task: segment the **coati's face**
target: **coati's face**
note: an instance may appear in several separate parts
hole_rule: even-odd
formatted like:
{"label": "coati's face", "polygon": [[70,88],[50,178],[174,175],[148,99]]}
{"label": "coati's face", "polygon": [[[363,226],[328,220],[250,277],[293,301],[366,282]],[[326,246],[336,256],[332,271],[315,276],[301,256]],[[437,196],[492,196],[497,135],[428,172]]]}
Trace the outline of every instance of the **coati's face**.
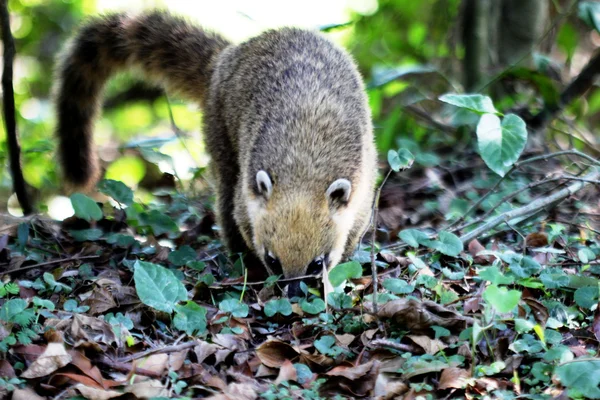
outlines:
{"label": "coati's face", "polygon": [[[353,218],[345,213],[350,198],[352,187],[349,180],[341,178],[330,183],[329,187],[324,187],[321,193],[297,190],[292,193],[286,193],[282,190],[278,190],[267,173],[261,170],[256,175],[255,197],[248,202],[248,211],[252,226],[254,248],[266,266],[275,274],[283,274],[287,279],[322,272],[324,264],[329,269],[340,261],[348,235],[353,223]],[[299,286],[298,281],[295,285],[290,285],[290,292],[296,291]]]}

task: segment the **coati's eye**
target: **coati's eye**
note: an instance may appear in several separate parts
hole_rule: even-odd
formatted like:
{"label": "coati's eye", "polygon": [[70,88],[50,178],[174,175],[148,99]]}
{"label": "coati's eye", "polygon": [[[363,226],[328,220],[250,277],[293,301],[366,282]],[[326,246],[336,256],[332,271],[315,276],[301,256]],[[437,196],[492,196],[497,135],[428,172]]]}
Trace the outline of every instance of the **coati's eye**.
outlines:
{"label": "coati's eye", "polygon": [[265,261],[266,265],[270,268],[273,273],[278,275],[282,275],[283,273],[282,267],[280,261],[269,251],[265,251]]}
{"label": "coati's eye", "polygon": [[324,256],[320,256],[314,259],[309,265],[307,271],[307,275],[315,275],[320,274],[323,270],[324,263],[326,266],[328,262],[328,255]]}

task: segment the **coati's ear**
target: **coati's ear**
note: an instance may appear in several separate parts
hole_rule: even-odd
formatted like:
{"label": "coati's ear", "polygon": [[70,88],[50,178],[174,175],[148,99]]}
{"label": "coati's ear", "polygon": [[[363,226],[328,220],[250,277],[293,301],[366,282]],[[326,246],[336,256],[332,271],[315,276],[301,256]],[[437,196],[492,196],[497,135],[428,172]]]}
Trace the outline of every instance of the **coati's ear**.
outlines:
{"label": "coati's ear", "polygon": [[272,193],[272,182],[269,176],[265,170],[261,170],[257,172],[256,178],[257,188],[257,193],[262,196],[267,200],[269,199]]}
{"label": "coati's ear", "polygon": [[331,184],[327,190],[326,195],[331,205],[337,206],[346,204],[349,200],[351,192],[351,181],[342,178],[335,181]]}

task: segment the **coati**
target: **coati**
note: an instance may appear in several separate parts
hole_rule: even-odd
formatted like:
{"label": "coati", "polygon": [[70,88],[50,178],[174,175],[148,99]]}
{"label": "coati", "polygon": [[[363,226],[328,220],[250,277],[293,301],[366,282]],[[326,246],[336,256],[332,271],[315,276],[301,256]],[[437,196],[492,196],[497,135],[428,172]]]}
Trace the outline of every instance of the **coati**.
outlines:
{"label": "coati", "polygon": [[[203,132],[211,161],[210,170],[215,182],[218,221],[225,243],[232,252],[252,251],[271,271],[292,278],[322,270],[324,264],[330,268],[352,253],[370,219],[376,171],[376,155],[366,94],[357,69],[348,54],[318,33],[294,28],[271,30],[238,45],[163,11],[149,11],[136,16],[114,14],[91,19],[80,28],[58,60],[55,94],[60,159],[65,180],[74,187],[88,187],[99,178],[99,167],[93,148],[93,123],[98,114],[103,88],[108,79],[119,71],[131,68],[141,71],[148,79],[163,86],[168,92],[198,103],[203,111]],[[297,293],[298,282],[290,290]]]}

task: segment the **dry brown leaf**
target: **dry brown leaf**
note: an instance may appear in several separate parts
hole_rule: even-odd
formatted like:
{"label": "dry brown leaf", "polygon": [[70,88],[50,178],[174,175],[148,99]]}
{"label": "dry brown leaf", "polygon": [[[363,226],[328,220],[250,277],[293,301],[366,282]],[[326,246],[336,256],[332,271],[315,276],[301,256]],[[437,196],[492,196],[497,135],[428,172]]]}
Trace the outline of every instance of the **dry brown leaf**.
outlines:
{"label": "dry brown leaf", "polygon": [[261,344],[256,350],[256,354],[263,364],[272,368],[280,368],[286,360],[295,361],[298,357],[298,352],[290,345],[282,341],[276,340],[270,340]]}
{"label": "dry brown leaf", "polygon": [[403,298],[388,302],[381,307],[378,313],[379,317],[392,319],[400,325],[415,333],[423,332],[427,332],[431,326],[435,325],[444,327],[450,330],[459,331],[463,330],[468,325],[472,325],[473,319],[465,316],[452,310],[430,301],[425,300],[421,301],[413,298]]}
{"label": "dry brown leaf", "polygon": [[194,350],[198,363],[202,363],[205,359],[214,354],[219,350],[220,346],[204,341],[199,341],[198,345],[194,347]]}
{"label": "dry brown leaf", "polygon": [[71,389],[75,390],[84,397],[89,400],[108,400],[113,398],[118,397],[123,395],[123,393],[118,391],[112,390],[107,390],[90,387],[82,384],[77,384]]}
{"label": "dry brown leaf", "polygon": [[373,395],[376,399],[385,400],[398,398],[403,394],[407,392],[408,386],[395,374],[388,374],[380,373],[376,379],[375,386],[373,391]]}
{"label": "dry brown leaf", "polygon": [[124,388],[124,392],[130,393],[134,395],[138,398],[167,397],[169,396],[169,392],[165,386],[161,381],[153,379],[149,379],[143,381],[137,382]]}
{"label": "dry brown leaf", "polygon": [[187,350],[170,353],[154,354],[136,361],[135,365],[140,368],[154,372],[158,374],[162,374],[170,370],[177,371],[181,368],[187,356]]}
{"label": "dry brown leaf", "polygon": [[105,288],[101,287],[96,287],[93,291],[91,295],[82,304],[90,307],[89,314],[94,315],[102,314],[111,309],[117,307],[117,303],[115,301],[113,297],[112,292]]}
{"label": "dry brown leaf", "polygon": [[347,334],[335,335],[336,341],[339,344],[343,346],[348,347],[353,342],[356,337],[356,336],[351,334],[345,333]]}
{"label": "dry brown leaf", "polygon": [[31,379],[46,376],[52,373],[58,369],[66,365],[71,361],[71,357],[68,353],[63,343],[53,343],[48,344],[45,350],[29,367],[21,376],[22,378]]}
{"label": "dry brown leaf", "polygon": [[470,373],[466,370],[461,368],[454,367],[450,367],[452,368],[447,368],[442,371],[438,387],[439,390],[452,389],[450,388],[458,389],[465,388],[467,384],[467,379],[471,378],[470,377]]}
{"label": "dry brown leaf", "polygon": [[372,360],[365,364],[349,368],[337,367],[327,373],[328,379],[322,386],[320,391],[321,395],[330,396],[341,394],[348,395],[353,398],[370,396],[375,388],[375,383],[378,375],[380,362]]}
{"label": "dry brown leaf", "polygon": [[111,381],[105,381],[100,371],[96,366],[92,365],[91,361],[80,352],[74,350],[70,350],[69,353],[72,357],[71,364],[78,368],[82,372],[87,376],[92,379],[101,387],[105,389],[109,387],[118,385],[118,383]]}
{"label": "dry brown leaf", "polygon": [[258,398],[258,393],[261,388],[257,384],[247,383],[230,383],[225,389],[223,394],[218,394],[210,397],[207,399],[218,400],[254,400]]}
{"label": "dry brown leaf", "polygon": [[278,384],[282,382],[289,381],[297,381],[297,372],[291,361],[285,360],[281,366],[279,373],[275,381],[275,384]]}
{"label": "dry brown leaf", "polygon": [[468,245],[468,250],[473,258],[474,263],[482,265],[489,265],[493,261],[493,257],[487,256],[479,255],[479,253],[486,250],[484,246],[476,239],[473,239]]}
{"label": "dry brown leaf", "polygon": [[31,387],[24,387],[23,389],[17,388],[13,391],[12,398],[12,400],[45,400],[46,398],[38,395]]}
{"label": "dry brown leaf", "polygon": [[93,342],[97,341],[109,345],[118,342],[112,328],[108,323],[101,319],[80,314],[75,314],[71,326],[71,335],[76,340],[81,340],[89,342]]}
{"label": "dry brown leaf", "polygon": [[333,376],[339,376],[344,377],[351,380],[355,380],[363,377],[367,374],[370,373],[376,363],[377,369],[379,366],[379,362],[372,360],[368,362],[354,367],[343,366],[339,366],[334,368],[326,373],[326,375]]}
{"label": "dry brown leaf", "polygon": [[423,349],[427,354],[433,355],[444,349],[448,347],[448,346],[438,339],[432,339],[425,335],[407,335],[407,337],[413,341],[417,345]]}

